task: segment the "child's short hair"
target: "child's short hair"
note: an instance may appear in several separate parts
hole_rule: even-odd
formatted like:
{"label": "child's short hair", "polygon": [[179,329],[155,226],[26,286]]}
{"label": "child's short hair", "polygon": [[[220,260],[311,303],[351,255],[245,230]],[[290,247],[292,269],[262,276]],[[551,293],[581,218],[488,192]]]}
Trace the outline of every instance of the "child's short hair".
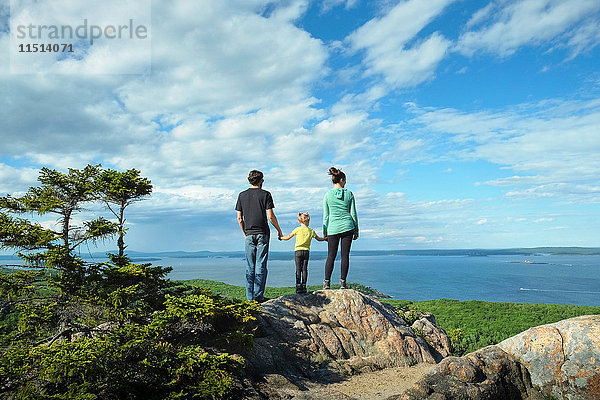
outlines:
{"label": "child's short hair", "polygon": [[307,225],[309,224],[310,220],[310,216],[308,212],[304,213],[300,212],[298,214],[298,221]]}

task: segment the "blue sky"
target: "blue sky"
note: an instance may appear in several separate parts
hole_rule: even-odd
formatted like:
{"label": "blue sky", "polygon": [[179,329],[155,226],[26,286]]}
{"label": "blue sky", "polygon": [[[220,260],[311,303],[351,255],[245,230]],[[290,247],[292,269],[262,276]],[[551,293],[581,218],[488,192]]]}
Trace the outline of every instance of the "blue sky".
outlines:
{"label": "blue sky", "polygon": [[[41,166],[63,170],[100,162],[107,167],[120,169],[137,168],[154,183],[154,196],[129,208],[129,248],[142,251],[193,250],[242,250],[243,243],[233,210],[238,192],[247,188],[247,171],[258,168],[266,174],[264,188],[272,192],[280,224],[286,233],[295,227],[297,211],[310,211],[313,225],[320,233],[323,196],[330,186],[328,167],[339,166],[348,176],[348,188],[355,193],[361,230],[355,249],[488,248],[548,246],[599,246],[600,227],[600,3],[596,0],[509,0],[487,1],[418,0],[397,1],[323,0],[152,1],[151,69],[142,74],[106,73],[106,68],[131,68],[137,57],[127,53],[119,57],[101,53],[102,40],[87,48],[85,56],[69,61],[83,68],[69,73],[15,73],[9,69],[10,15],[9,1],[0,0],[0,140],[0,194],[16,194],[35,184]],[[132,10],[107,9],[112,19],[130,18]],[[291,244],[272,241],[272,250],[292,250]],[[54,224],[51,216],[39,219],[44,225]],[[76,0],[61,0],[66,8]]]}

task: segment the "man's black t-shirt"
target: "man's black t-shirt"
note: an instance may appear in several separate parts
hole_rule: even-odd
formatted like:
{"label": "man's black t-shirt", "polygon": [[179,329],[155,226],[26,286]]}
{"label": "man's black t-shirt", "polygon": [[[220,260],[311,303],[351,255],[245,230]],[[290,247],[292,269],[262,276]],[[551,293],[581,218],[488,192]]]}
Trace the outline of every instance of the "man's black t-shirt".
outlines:
{"label": "man's black t-shirt", "polygon": [[247,234],[255,234],[270,233],[266,214],[266,210],[274,208],[271,193],[260,188],[249,188],[239,194],[235,209],[242,212],[242,216],[244,221],[245,233]]}

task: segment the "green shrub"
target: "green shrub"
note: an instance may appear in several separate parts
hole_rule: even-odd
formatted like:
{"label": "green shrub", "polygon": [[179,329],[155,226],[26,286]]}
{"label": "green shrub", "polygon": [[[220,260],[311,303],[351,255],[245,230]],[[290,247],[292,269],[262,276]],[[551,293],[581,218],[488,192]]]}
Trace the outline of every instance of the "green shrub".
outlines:
{"label": "green shrub", "polygon": [[466,348],[466,344],[463,340],[464,338],[464,334],[463,330],[459,328],[455,328],[447,332],[447,334],[451,342],[452,348],[452,354],[456,356],[461,356],[465,354]]}
{"label": "green shrub", "polygon": [[65,399],[220,399],[232,391],[235,376],[244,363],[242,358],[217,351],[215,346],[231,343],[238,345],[250,343],[259,306],[255,303],[229,300],[211,294],[206,290],[194,289],[192,293],[181,297],[167,296],[163,310],[155,312],[147,322],[116,323],[106,331],[93,332],[77,339],[65,338],[48,346],[19,342],[5,348],[0,357],[1,386],[7,387],[5,393],[10,398]]}

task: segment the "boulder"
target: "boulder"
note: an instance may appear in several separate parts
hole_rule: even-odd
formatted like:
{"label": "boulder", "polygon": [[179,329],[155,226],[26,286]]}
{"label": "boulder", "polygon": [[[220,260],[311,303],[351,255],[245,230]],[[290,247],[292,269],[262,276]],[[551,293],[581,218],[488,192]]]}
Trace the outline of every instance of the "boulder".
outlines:
{"label": "boulder", "polygon": [[[422,337],[418,337],[393,308],[357,291],[348,289],[318,291],[303,295],[288,295],[263,303],[253,351],[244,355],[247,361],[248,370],[258,372],[263,376],[278,374],[288,377],[300,377],[316,379],[320,376],[326,381],[333,381],[356,372],[377,370],[389,367],[410,366],[419,363],[435,363],[440,351],[431,348]],[[427,324],[423,323],[424,330],[434,330]]]}
{"label": "boulder", "polygon": [[424,313],[422,317],[413,323],[411,327],[416,334],[418,335],[422,334],[424,339],[425,339],[433,353],[436,361],[440,361],[444,358],[450,356],[452,351],[452,347],[451,342],[444,329],[437,327],[435,317],[430,313]]}
{"label": "boulder", "polygon": [[583,400],[600,399],[600,315],[571,318],[555,323],[532,328],[520,334],[503,341],[497,345],[514,356],[527,367],[531,376],[532,383],[541,388],[542,392],[557,398],[573,400]]}
{"label": "boulder", "polygon": [[462,357],[448,357],[441,362],[430,372],[402,395],[393,397],[388,400],[484,400],[544,400],[543,396],[533,388],[527,370],[515,358],[496,346],[489,346]]}

